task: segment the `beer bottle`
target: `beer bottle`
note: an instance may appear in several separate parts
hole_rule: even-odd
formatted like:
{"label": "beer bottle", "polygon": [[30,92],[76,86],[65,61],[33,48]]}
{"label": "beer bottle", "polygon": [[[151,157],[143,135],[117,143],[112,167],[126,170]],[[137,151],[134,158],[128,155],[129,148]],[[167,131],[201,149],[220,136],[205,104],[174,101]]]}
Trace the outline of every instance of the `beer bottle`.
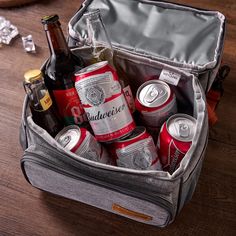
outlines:
{"label": "beer bottle", "polygon": [[78,56],[76,56],[72,53],[67,44],[61,28],[58,15],[44,16],[41,21],[44,27],[49,48],[51,54],[49,59],[46,64],[45,73],[45,83],[53,99],[56,103],[58,110],[66,125],[76,124],[80,125],[86,120],[86,116],[74,86],[74,71],[84,67],[83,60]]}
{"label": "beer bottle", "polygon": [[108,35],[101,17],[100,11],[101,10],[97,9],[85,13],[84,16],[86,20],[87,30],[88,36],[85,43],[88,47],[89,49],[90,61],[88,61],[88,64],[92,64],[103,61],[108,61],[109,65],[113,67],[114,69],[113,56],[113,49]]}
{"label": "beer bottle", "polygon": [[85,45],[91,50],[88,50],[91,58],[87,63],[91,64],[102,61],[108,61],[109,65],[113,67],[116,71],[118,75],[120,83],[123,89],[124,95],[128,104],[130,110],[133,114],[135,107],[133,96],[130,88],[128,79],[126,75],[122,69],[114,59],[114,53],[110,39],[107,32],[100,13],[100,9],[96,9],[85,13],[84,16],[86,20],[87,29],[88,33],[88,37]]}
{"label": "beer bottle", "polygon": [[40,70],[28,70],[24,75],[24,82],[23,84],[30,101],[30,107],[32,115],[34,122],[43,128],[51,135],[55,137],[58,132],[63,128],[63,125],[61,120],[55,108],[48,91],[45,85],[43,80],[42,73]]}

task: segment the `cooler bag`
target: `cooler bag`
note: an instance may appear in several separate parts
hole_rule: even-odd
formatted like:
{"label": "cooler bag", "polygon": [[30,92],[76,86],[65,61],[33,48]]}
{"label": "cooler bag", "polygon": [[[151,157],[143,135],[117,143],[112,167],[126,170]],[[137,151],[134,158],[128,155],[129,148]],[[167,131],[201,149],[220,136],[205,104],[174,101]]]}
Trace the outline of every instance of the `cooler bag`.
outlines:
{"label": "cooler bag", "polygon": [[197,118],[196,130],[191,147],[181,162],[177,170],[172,174],[163,171],[149,170],[136,170],[99,163],[78,156],[62,147],[44,130],[33,122],[29,107],[29,100],[25,98],[22,115],[22,122],[20,132],[20,141],[24,151],[21,161],[21,167],[25,177],[30,184],[39,189],[82,202],[123,216],[141,222],[161,227],[165,227],[173,221],[182,208],[191,198],[195,189],[201,169],[207,144],[208,132],[208,122],[205,98],[205,93],[210,87],[218,70],[221,58],[224,38],[225,18],[221,13],[217,12],[201,10],[165,2],[145,0],[87,0],[69,22],[69,38],[68,42],[74,52],[82,55],[83,51],[81,47],[86,39],[87,35],[83,13],[88,9],[95,9],[99,8],[113,45],[115,52],[115,59],[121,68],[127,73],[132,90],[135,96],[137,88],[150,77],[159,77],[163,70],[176,75],[180,78],[178,82],[169,75],[165,78],[171,86],[176,94],[179,113],[185,113]]}

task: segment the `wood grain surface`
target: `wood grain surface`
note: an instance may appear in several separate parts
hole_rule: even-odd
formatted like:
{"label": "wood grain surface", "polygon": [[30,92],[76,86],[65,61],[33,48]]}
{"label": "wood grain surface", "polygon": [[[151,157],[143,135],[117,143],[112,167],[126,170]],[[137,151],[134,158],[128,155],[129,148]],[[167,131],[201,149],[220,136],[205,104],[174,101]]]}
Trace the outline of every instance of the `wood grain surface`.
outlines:
{"label": "wood grain surface", "polygon": [[0,0],[0,7],[9,7],[20,6],[26,4],[32,3],[33,2],[37,0]]}
{"label": "wood grain surface", "polygon": [[59,0],[41,1],[19,8],[0,9],[0,15],[5,17],[18,27],[21,36],[32,34],[37,46],[37,54],[28,54],[24,52],[20,38],[15,39],[10,46],[1,46],[0,51],[0,186],[0,236],[34,236],[63,235],[68,236],[77,235],[81,236],[114,235],[166,235],[170,236],[197,235],[232,236],[236,235],[236,112],[235,108],[236,102],[236,16],[236,0],[179,0],[173,1],[196,7],[220,11],[227,17],[227,30],[223,61],[231,67],[231,72],[225,83],[225,93],[220,103],[217,112],[220,121],[211,129],[207,153],[197,187],[191,202],[185,206],[175,221],[165,229],[161,229],[135,222],[108,212],[77,202],[43,192],[34,188],[26,182],[20,169],[20,159],[23,153],[18,140],[22,104],[24,96],[24,91],[22,85],[23,75],[25,71],[31,68],[39,68],[49,54],[46,41],[40,21],[41,17],[48,14],[57,13],[60,17],[63,29],[66,33],[67,24],[69,20],[80,6],[82,1]]}

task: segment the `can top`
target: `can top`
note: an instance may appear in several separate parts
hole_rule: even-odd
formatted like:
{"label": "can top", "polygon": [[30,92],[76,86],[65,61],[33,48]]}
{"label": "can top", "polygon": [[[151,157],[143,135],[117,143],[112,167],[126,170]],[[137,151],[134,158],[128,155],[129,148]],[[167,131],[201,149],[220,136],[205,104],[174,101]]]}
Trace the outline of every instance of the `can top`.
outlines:
{"label": "can top", "polygon": [[167,129],[170,135],[174,138],[180,141],[187,142],[191,142],[195,133],[196,129],[196,120],[194,117],[184,114],[178,114],[171,116],[167,121]]}
{"label": "can top", "polygon": [[103,61],[96,63],[88,66],[82,69],[75,73],[75,77],[76,76],[89,73],[97,70],[107,65],[108,65],[108,61]]}
{"label": "can top", "polygon": [[79,128],[80,127],[72,126],[67,126],[56,135],[55,140],[62,146],[66,149],[71,151],[77,144],[79,141],[81,136],[81,132]]}
{"label": "can top", "polygon": [[137,94],[138,96],[137,97],[140,103],[144,106],[153,108],[154,107],[158,107],[162,105],[169,99],[171,92],[170,88],[168,84],[162,81],[158,80],[152,80],[144,83],[138,90]]}
{"label": "can top", "polygon": [[30,70],[26,72],[25,71],[24,78],[26,83],[31,83],[37,80],[41,80],[43,75],[42,74],[41,70],[37,69],[33,69],[35,70]]}
{"label": "can top", "polygon": [[146,132],[146,128],[142,126],[136,126],[134,130],[130,133],[131,134],[123,139],[116,140],[117,143],[121,143],[133,140],[140,136],[141,135]]}

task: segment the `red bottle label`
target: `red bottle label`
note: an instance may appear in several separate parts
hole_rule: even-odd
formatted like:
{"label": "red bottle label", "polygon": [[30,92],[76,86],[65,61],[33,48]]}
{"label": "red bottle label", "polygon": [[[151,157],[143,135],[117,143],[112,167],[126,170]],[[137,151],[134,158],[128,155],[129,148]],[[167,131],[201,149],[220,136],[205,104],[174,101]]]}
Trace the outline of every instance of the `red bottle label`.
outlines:
{"label": "red bottle label", "polygon": [[72,89],[62,90],[53,90],[53,92],[59,111],[60,115],[64,118],[65,122],[66,125],[77,124],[81,124],[86,120],[85,116],[85,112],[82,106],[75,88],[70,88]]}
{"label": "red bottle label", "polygon": [[129,85],[123,88],[124,95],[128,105],[131,112],[132,113],[136,112],[135,111],[135,104],[132,92],[130,87]]}

